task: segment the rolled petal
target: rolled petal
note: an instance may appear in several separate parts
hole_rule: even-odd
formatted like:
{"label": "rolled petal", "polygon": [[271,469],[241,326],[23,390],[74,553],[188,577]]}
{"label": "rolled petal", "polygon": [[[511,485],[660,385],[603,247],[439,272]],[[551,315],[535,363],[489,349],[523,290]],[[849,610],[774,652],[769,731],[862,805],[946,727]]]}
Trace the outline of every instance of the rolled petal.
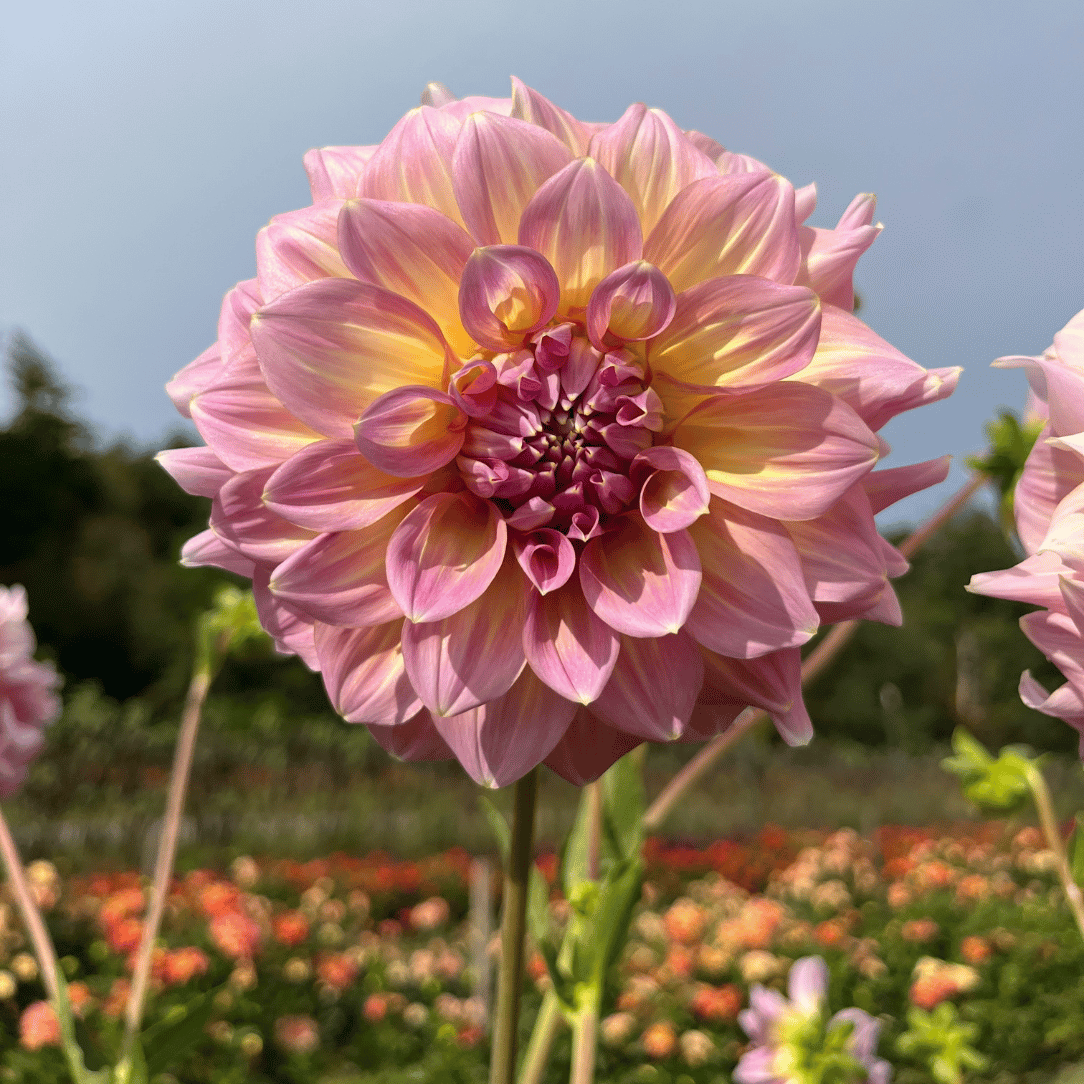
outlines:
{"label": "rolled petal", "polygon": [[263,496],[265,506],[285,519],[311,530],[322,532],[358,530],[375,522],[419,492],[425,484],[426,478],[402,478],[388,474],[374,467],[361,456],[354,441],[321,440],[308,445],[276,470],[268,480]]}
{"label": "rolled petal", "polygon": [[467,117],[458,140],[453,160],[453,187],[463,218],[479,245],[516,244],[522,212],[540,186],[572,160],[572,154],[562,141],[546,130],[524,120],[487,112],[477,112]]}
{"label": "rolled petal", "polygon": [[880,449],[877,439],[845,403],[819,388],[795,382],[784,382],[739,396],[714,396],[704,400],[673,433],[674,444],[691,453],[703,466],[713,494],[760,515],[786,520],[805,520],[820,515],[876,463]]}
{"label": "rolled petal", "polygon": [[612,271],[640,257],[642,252],[642,233],[635,209],[627,194],[592,158],[576,159],[543,184],[522,213],[518,238],[520,244],[534,249],[544,255],[556,272],[561,288],[560,313],[565,314],[584,314],[594,287]]}
{"label": "rolled petal", "polygon": [[1011,357],[1001,358],[994,362],[995,368],[1025,368],[1031,388],[1048,406],[1051,433],[1057,437],[1074,435],[1084,431],[1084,370],[1076,370],[1062,363],[1055,357]]}
{"label": "rolled petal", "polygon": [[156,454],[155,459],[174,479],[183,490],[192,495],[214,498],[224,483],[232,477],[234,472],[221,461],[210,448],[197,447],[165,450]]}
{"label": "rolled petal", "polygon": [[438,388],[453,359],[436,323],[413,303],[382,288],[350,280],[329,279],[303,285],[257,313],[252,322],[253,340],[268,387],[293,415],[326,437],[348,438],[358,417],[378,396],[407,384]]}
{"label": "rolled petal", "polygon": [[463,327],[459,316],[458,295],[460,277],[475,245],[466,231],[438,211],[418,204],[389,202],[369,199],[354,199],[343,204],[337,223],[337,239],[344,263],[359,280],[380,286],[411,301],[431,316],[455,352],[461,356],[473,354],[473,342]]}
{"label": "rolled petal", "polygon": [[1072,618],[1062,613],[1046,612],[1027,613],[1020,621],[1021,627],[1027,636],[1065,675],[1075,686],[1084,688],[1084,653],[1081,649],[1080,635]]}
{"label": "rolled petal", "polygon": [[966,589],[970,592],[992,597],[1001,598],[1058,609],[1062,608],[1061,578],[1068,571],[1059,554],[1051,551],[1033,554],[1012,568],[973,575]]}
{"label": "rolled petal", "polygon": [[347,146],[331,146],[310,150],[304,155],[303,164],[309,179],[313,203],[331,199],[349,199],[355,197],[360,177],[376,149],[376,145],[355,147]]}
{"label": "rolled petal", "polygon": [[820,336],[814,356],[798,377],[802,382],[814,383],[844,400],[875,431],[901,412],[945,398],[954,390],[961,370],[957,368],[924,370],[878,336],[856,317],[831,304],[823,308]]}
{"label": "rolled petal", "polygon": [[827,303],[848,311],[854,309],[853,273],[858,260],[884,228],[879,224],[849,229],[830,230],[800,227],[799,231],[802,260],[796,282],[810,287]]}
{"label": "rolled petal", "polygon": [[256,247],[259,291],[264,300],[269,301],[305,283],[325,278],[346,278],[351,275],[340,254],[337,242],[337,226],[341,204],[340,200],[331,200],[275,217],[258,233]]}
{"label": "rolled petal", "polygon": [[649,359],[653,370],[679,382],[705,388],[724,387],[744,388],[761,386],[790,376],[805,368],[815,354],[821,323],[820,303],[815,293],[802,286],[788,286],[749,276],[737,275],[702,282],[678,296],[674,319],[649,346]]}
{"label": "rolled petal", "polygon": [[450,616],[440,621],[404,625],[402,637],[405,662],[413,686],[434,717],[455,715],[474,709],[507,693],[526,664],[522,644],[522,632],[526,616],[528,586],[514,560],[509,556],[489,587],[479,599]]}
{"label": "rolled petal", "polygon": [[1062,575],[1060,582],[1061,593],[1066,611],[1076,625],[1079,631],[1084,635],[1084,584],[1070,575]]}
{"label": "rolled petal", "polygon": [[591,295],[587,311],[587,330],[593,346],[604,352],[612,346],[620,343],[646,340],[658,334],[669,324],[675,313],[676,299],[672,288],[663,273],[646,261],[636,261],[614,271],[600,282]]}
{"label": "rolled petal", "polygon": [[687,632],[710,651],[737,658],[754,658],[782,648],[796,647],[809,641],[820,624],[806,585],[801,562],[789,536],[780,524],[717,499],[712,500],[710,514],[689,529],[704,568],[701,587],[685,627]]}
{"label": "rolled petal", "polygon": [[409,761],[441,761],[455,759],[455,755],[438,732],[428,712],[423,709],[406,722],[396,725],[371,725],[368,729],[375,741],[390,754],[400,760]]}
{"label": "rolled petal", "polygon": [[550,769],[570,783],[581,787],[597,779],[623,756],[642,743],[642,738],[608,726],[582,707],[575,715],[565,734],[544,762]]}
{"label": "rolled petal", "polygon": [[512,77],[512,95],[511,116],[528,122],[553,134],[565,145],[574,156],[586,155],[590,139],[590,131],[587,126],[516,78]]}
{"label": "rolled petal", "polygon": [[627,192],[636,208],[645,233],[649,233],[678,193],[695,180],[719,175],[713,160],[682,132],[664,112],[637,103],[629,107],[617,122],[607,126],[594,136],[591,142],[590,153]]}
{"label": "rolled petal", "polygon": [[271,471],[266,469],[237,474],[223,485],[212,504],[210,525],[217,535],[251,560],[278,564],[315,537],[313,532],[293,524],[266,508],[262,501],[262,493]]}
{"label": "rolled petal", "polygon": [[577,707],[542,683],[530,670],[526,669],[506,694],[468,712],[446,717],[434,717],[434,724],[467,772],[480,784],[496,788],[514,783],[547,757],[565,733]]}
{"label": "rolled petal", "polygon": [[788,181],[770,171],[703,178],[687,186],[676,196],[645,241],[643,257],[659,267],[667,276],[678,294],[705,280],[735,274],[754,275],[785,284],[793,284],[800,265],[800,248],[794,208],[794,190]]}
{"label": "rolled petal", "polygon": [[633,461],[631,470],[634,475],[641,470],[650,470],[640,491],[639,506],[644,520],[651,529],[659,533],[671,533],[688,527],[708,511],[710,495],[707,479],[700,464],[687,452],[671,446],[659,445],[639,453]]}
{"label": "rolled petal", "polygon": [[568,581],[575,569],[576,561],[575,549],[566,535],[551,529],[537,529],[526,535],[515,533],[512,538],[513,550],[523,572],[539,592],[544,595],[562,586]]}
{"label": "rolled petal", "polygon": [[494,409],[498,395],[498,372],[491,361],[479,359],[467,363],[453,374],[449,382],[449,391],[455,402],[465,414],[478,418],[486,418]]}
{"label": "rolled petal", "polygon": [[221,460],[233,470],[241,472],[278,465],[319,438],[319,434],[288,411],[267,387],[253,349],[250,344],[235,360],[223,377],[191,400],[191,417],[203,437]]}
{"label": "rolled petal", "polygon": [[701,584],[701,564],[696,548],[687,530],[660,535],[637,517],[626,517],[625,521],[612,530],[590,541],[581,553],[579,575],[584,597],[596,614],[612,628],[633,637],[655,637],[677,632],[685,622],[696,599]]}
{"label": "rolled petal", "polygon": [[946,479],[951,461],[951,456],[945,456],[916,464],[874,471],[862,478],[862,485],[870,502],[872,512],[876,515],[896,502],[922,490],[941,483]]}
{"label": "rolled petal", "polygon": [[1051,694],[1031,675],[1030,671],[1024,671],[1019,682],[1019,694],[1025,706],[1051,716],[1061,718],[1083,732],[1081,743],[1084,746],[1084,694],[1070,683],[1061,686]]}
{"label": "rolled petal", "polygon": [[437,493],[423,500],[403,521],[392,536],[387,553],[387,576],[392,593],[409,620],[416,622],[438,621],[459,611],[481,596],[492,582],[503,562],[507,539],[507,528],[495,506],[468,493]]}
{"label": "rolled petal", "polygon": [[815,182],[795,190],[795,219],[798,224],[804,223],[816,208],[817,200],[817,191]]}
{"label": "rolled petal", "polygon": [[536,675],[553,690],[568,700],[586,704],[596,699],[610,678],[618,656],[619,642],[614,630],[599,618],[585,602],[577,583],[568,584],[545,595],[537,594],[532,598],[523,635],[523,646],[528,663]]}
{"label": "rolled petal", "polygon": [[367,164],[358,186],[357,196],[381,200],[422,204],[437,210],[460,225],[464,225],[454,194],[452,172],[452,161],[462,122],[450,113],[427,105],[410,111],[391,131],[375,151]]}
{"label": "rolled petal", "polygon": [[348,722],[378,724],[389,727],[407,722],[421,710],[422,704],[414,692],[406,675],[400,644],[401,620],[368,628],[354,629],[322,624],[316,625],[315,642],[326,691],[337,712]]}
{"label": "rolled petal", "polygon": [[246,578],[252,578],[255,568],[255,562],[245,557],[235,548],[226,544],[213,530],[208,529],[190,538],[181,549],[180,562],[184,567],[213,567],[220,568]]}
{"label": "rolled petal", "polygon": [[516,245],[498,245],[475,250],[464,268],[459,289],[458,302],[462,323],[476,342],[489,349],[504,352],[520,347],[528,336],[548,324],[557,310],[560,298],[560,285],[555,272],[547,260],[534,250]]}
{"label": "rolled petal", "polygon": [[704,680],[704,663],[695,642],[684,632],[650,639],[622,637],[620,654],[612,675],[600,696],[591,704],[591,712],[608,725],[650,741],[667,741],[679,738],[690,718]]}
{"label": "rolled petal", "polygon": [[220,378],[223,368],[219,345],[215,343],[182,369],[166,384],[165,389],[175,407],[182,416],[190,418],[190,404],[193,397]]}
{"label": "rolled petal", "polygon": [[407,386],[388,391],[364,410],[354,429],[356,447],[374,468],[396,477],[411,478],[429,474],[455,459],[463,444],[468,417],[452,397],[440,391],[422,386]]}
{"label": "rolled petal", "polygon": [[876,196],[872,193],[860,193],[853,199],[851,203],[843,213],[837,224],[837,229],[846,231],[858,229],[871,225],[875,216],[876,208]]}
{"label": "rolled petal", "polygon": [[404,613],[389,590],[385,568],[385,556],[390,538],[407,512],[401,507],[367,529],[320,535],[276,567],[270,581],[270,589],[275,596],[315,620],[346,627],[368,627],[401,618]]}

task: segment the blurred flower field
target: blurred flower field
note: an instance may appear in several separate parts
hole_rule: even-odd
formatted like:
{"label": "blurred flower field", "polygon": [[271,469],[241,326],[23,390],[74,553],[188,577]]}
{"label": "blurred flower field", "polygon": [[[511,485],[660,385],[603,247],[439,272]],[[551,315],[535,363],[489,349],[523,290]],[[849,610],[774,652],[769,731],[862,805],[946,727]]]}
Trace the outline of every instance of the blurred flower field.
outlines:
{"label": "blurred flower field", "polygon": [[[816,953],[830,964],[829,1007],[859,1006],[882,1019],[880,1055],[892,1062],[898,1084],[932,1081],[922,1059],[897,1049],[909,1008],[951,1003],[978,1032],[973,1045],[989,1059],[990,1070],[968,1074],[967,1081],[1046,1081],[1084,1057],[1084,955],[1038,830],[983,822],[944,832],[883,826],[868,841],[847,828],[830,834],[766,828],[746,842],[724,840],[702,848],[647,842],[648,879],[602,1026],[599,1079],[620,1084],[703,1084],[728,1079],[747,1042],[736,1020],[754,982],[781,989],[794,959]],[[175,1082],[470,1082],[486,1080],[487,1039],[468,909],[471,857],[452,850],[418,862],[337,854],[311,861],[236,859],[227,871],[192,870],[174,880],[155,964],[149,1022],[168,1021],[186,1008],[192,1024],[181,1055],[155,1082]],[[146,895],[135,872],[98,873],[62,879],[50,862],[30,866],[34,892],[48,916],[84,1033],[111,1047],[119,1034],[131,963],[139,938]],[[38,1084],[66,1079],[53,1016],[9,899],[0,913],[0,1080]],[[548,978],[537,956],[523,1027],[529,1029]],[[567,1037],[561,1038],[546,1082],[567,1076]],[[570,905],[554,890],[550,906],[555,923],[567,922]],[[557,859],[543,854],[538,864],[552,885]]]}

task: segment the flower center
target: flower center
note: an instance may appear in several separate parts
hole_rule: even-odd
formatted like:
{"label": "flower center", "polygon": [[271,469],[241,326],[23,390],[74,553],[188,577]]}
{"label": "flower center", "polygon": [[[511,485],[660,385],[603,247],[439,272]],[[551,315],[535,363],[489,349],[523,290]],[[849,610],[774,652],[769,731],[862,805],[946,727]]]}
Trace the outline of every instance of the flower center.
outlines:
{"label": "flower center", "polygon": [[654,434],[662,428],[662,403],[648,385],[642,361],[626,348],[604,353],[593,347],[579,327],[566,324],[541,331],[524,348],[490,357],[497,381],[492,409],[471,419],[458,462],[466,486],[479,496],[499,502],[510,526],[526,532],[546,526],[577,540],[585,540],[601,532],[606,518],[624,510],[637,496],[639,478],[631,478],[634,457],[653,445]]}

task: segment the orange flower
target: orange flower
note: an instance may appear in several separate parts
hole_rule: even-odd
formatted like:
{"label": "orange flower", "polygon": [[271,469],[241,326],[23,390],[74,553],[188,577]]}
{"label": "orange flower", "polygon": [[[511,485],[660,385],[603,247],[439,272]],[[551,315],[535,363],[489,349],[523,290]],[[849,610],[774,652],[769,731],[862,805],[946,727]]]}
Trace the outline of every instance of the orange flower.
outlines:
{"label": "orange flower", "polygon": [[676,1049],[677,1037],[673,1026],[667,1022],[658,1022],[648,1027],[642,1036],[641,1040],[644,1050],[648,1057],[654,1060],[661,1060],[671,1057]]}
{"label": "orange flower", "polygon": [[744,1001],[743,991],[735,984],[730,983],[720,986],[702,985],[697,990],[690,1003],[690,1009],[697,1018],[705,1022],[722,1023],[736,1019]]}
{"label": "orange flower", "polygon": [[26,1050],[37,1050],[49,1045],[59,1045],[61,1039],[59,1023],[51,1005],[45,1001],[37,1001],[28,1005],[21,1015],[19,1020],[20,1044]]}
{"label": "orange flower", "polygon": [[217,914],[209,923],[209,936],[222,953],[233,959],[251,956],[258,946],[260,939],[260,930],[257,924],[247,915],[234,911]]}
{"label": "orange flower", "polygon": [[297,946],[307,939],[309,931],[308,921],[300,911],[293,910],[284,912],[272,918],[272,930],[274,938],[280,943],[289,947]]}
{"label": "orange flower", "polygon": [[189,946],[180,948],[166,953],[162,961],[161,976],[166,985],[183,985],[199,975],[205,974],[209,967],[209,958],[201,949]]}
{"label": "orange flower", "polygon": [[317,975],[320,981],[333,990],[340,992],[352,984],[356,978],[359,970],[357,962],[350,956],[342,953],[334,953],[323,956],[317,964]]}

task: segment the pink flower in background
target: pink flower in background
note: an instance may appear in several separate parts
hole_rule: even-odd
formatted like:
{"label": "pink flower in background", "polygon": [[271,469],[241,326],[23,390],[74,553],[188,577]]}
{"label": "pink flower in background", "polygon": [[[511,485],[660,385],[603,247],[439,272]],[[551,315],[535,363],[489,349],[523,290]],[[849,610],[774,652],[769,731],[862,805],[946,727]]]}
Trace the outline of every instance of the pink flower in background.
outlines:
{"label": "pink flower in background", "polygon": [[306,155],[314,204],[272,220],[257,238],[257,275],[226,295],[216,344],[173,378],[168,391],[208,444],[159,457],[186,490],[213,498],[210,530],[188,542],[183,560],[251,576],[262,621],[279,646],[320,671],[335,708],[403,759],[457,758],[477,781],[501,787],[542,761],[577,784],[595,777],[641,740],[707,739],[750,704],[765,708],[790,743],[812,736],[800,693],[799,651],[821,624],[859,616],[900,621],[889,579],[907,566],[875,530],[874,513],[945,476],[947,460],[870,473],[886,448],[875,432],[897,413],[948,395],[959,370],[926,371],[899,354],[853,315],[852,268],[877,234],[872,196],[858,196],[833,230],[804,226],[816,203],[814,186],[798,189],[763,165],[678,126],[664,113],[634,104],[616,124],[584,124],[515,80],[511,99],[455,98],[434,86],[378,147],[326,148]]}
{"label": "pink flower in background", "polygon": [[1055,336],[1053,345],[1039,357],[1005,357],[994,363],[1002,368],[1025,367],[1031,388],[1030,408],[1047,422],[1033,447],[1015,491],[1014,510],[1018,535],[1027,557],[1011,569],[974,575],[968,589],[981,594],[1035,604],[1045,608],[1020,619],[1025,634],[1065,675],[1067,682],[1051,694],[1026,671],[1020,681],[1020,696],[1028,707],[1063,719],[1081,733],[1081,752],[1084,756],[1084,312],[1080,312]]}
{"label": "pink flower in background", "polygon": [[18,584],[9,588],[0,586],[0,797],[10,797],[24,782],[29,765],[44,745],[43,728],[57,718],[62,708],[55,690],[61,682],[53,663],[36,661],[33,656],[36,644],[34,634],[27,620],[28,607],[25,589]]}

